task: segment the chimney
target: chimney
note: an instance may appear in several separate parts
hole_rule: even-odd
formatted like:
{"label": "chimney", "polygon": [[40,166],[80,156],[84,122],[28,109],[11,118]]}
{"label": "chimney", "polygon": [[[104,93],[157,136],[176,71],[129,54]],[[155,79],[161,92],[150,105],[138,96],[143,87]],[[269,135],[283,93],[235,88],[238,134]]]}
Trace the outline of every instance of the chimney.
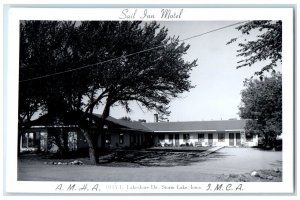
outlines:
{"label": "chimney", "polygon": [[154,114],[154,122],[158,122],[158,114]]}

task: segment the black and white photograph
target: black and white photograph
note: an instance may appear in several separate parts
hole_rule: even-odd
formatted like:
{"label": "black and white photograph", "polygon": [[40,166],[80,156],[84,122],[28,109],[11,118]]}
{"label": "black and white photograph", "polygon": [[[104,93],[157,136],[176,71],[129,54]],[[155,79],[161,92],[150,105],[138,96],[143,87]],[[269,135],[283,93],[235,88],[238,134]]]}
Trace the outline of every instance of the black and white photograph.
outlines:
{"label": "black and white photograph", "polygon": [[294,105],[292,97],[283,80],[292,79],[285,62],[283,40],[285,22],[282,18],[274,19],[267,18],[231,19],[184,19],[187,9],[181,8],[172,9],[125,8],[117,10],[113,19],[48,19],[43,18],[21,19],[17,21],[18,50],[17,89],[17,118],[14,130],[15,157],[7,159],[16,161],[15,182],[35,184],[51,184],[52,193],[70,192],[114,193],[114,189],[123,192],[184,192],[191,193],[214,192],[247,192],[247,183],[276,185],[290,182],[292,159],[287,162],[284,152],[291,152],[293,140],[293,125],[283,123],[283,115],[288,119],[293,119],[293,114],[285,111],[291,109],[284,104]]}
{"label": "black and white photograph", "polygon": [[132,181],[137,182],[156,181],[169,182],[194,181],[198,182],[211,181],[247,182],[258,181],[282,181],[282,77],[281,73],[282,51],[282,21],[267,21],[217,22],[109,21],[20,21],[19,123],[18,180],[27,181]]}

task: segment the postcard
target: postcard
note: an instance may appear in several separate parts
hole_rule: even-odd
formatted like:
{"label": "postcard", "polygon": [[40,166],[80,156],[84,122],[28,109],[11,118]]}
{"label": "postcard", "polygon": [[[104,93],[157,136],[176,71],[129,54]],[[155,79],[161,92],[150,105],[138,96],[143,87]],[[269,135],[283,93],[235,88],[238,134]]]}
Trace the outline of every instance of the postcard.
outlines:
{"label": "postcard", "polygon": [[8,6],[7,10],[6,39],[5,103],[4,187],[7,194],[45,194],[68,195],[77,194],[92,195],[115,194],[177,194],[210,195],[293,194],[295,179],[295,140],[294,107],[295,103],[294,26],[293,7],[252,8],[248,7],[187,7],[183,6],[155,7],[130,6],[53,8],[49,7],[22,7]]}

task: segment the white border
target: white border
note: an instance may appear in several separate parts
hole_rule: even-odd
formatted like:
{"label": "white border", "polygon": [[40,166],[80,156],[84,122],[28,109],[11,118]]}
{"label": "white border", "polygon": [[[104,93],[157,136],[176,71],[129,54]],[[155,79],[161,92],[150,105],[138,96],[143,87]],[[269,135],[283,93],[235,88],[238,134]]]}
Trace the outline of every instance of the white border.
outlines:
{"label": "white border", "polygon": [[[19,20],[118,20],[123,9],[119,8],[110,9],[106,8],[92,8],[88,9],[76,8],[52,8],[10,8],[8,14],[8,53],[7,80],[5,87],[7,88],[7,103],[6,107],[9,112],[5,113],[6,120],[7,120],[5,137],[6,141],[5,162],[5,191],[11,193],[56,193],[55,189],[60,182],[27,182],[17,181],[17,133],[17,126],[18,84],[18,71],[19,61],[18,57],[19,41]],[[203,20],[207,21],[220,20],[283,20],[283,62],[282,66],[283,70],[283,130],[285,139],[283,145],[283,182],[277,183],[243,183],[244,191],[234,193],[242,193],[293,193],[293,157],[294,153],[293,138],[293,57],[293,10],[290,8],[185,8],[181,20]],[[104,182],[96,183],[85,183],[91,186],[99,184],[101,188],[101,193],[199,193],[206,193],[202,190],[198,191],[180,190],[137,190],[115,189],[112,191],[106,188],[106,184],[113,184]],[[179,183],[146,183],[135,183],[138,185],[148,185],[154,184],[158,186],[162,184],[175,186]],[[156,20],[160,20],[160,9],[148,8],[156,14]],[[120,182],[115,184],[120,186],[134,183],[124,183]],[[184,182],[179,184],[191,185],[196,183]],[[208,183],[198,183],[204,188]],[[231,183],[236,186],[239,183]],[[93,192],[85,192],[86,195]],[[69,193],[76,193],[75,190]],[[231,192],[224,192],[230,195]],[[181,8],[173,8],[179,10]],[[74,185],[74,182],[69,183]],[[83,183],[77,183],[82,185]]]}

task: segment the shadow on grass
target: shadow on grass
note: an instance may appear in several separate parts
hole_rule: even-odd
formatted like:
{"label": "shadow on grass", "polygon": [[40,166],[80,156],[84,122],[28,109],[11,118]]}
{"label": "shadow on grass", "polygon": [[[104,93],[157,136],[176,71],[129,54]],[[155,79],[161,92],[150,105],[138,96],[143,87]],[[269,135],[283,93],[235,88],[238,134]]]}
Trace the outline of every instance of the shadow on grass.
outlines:
{"label": "shadow on grass", "polygon": [[198,162],[205,161],[208,159],[200,152],[195,152],[187,151],[183,152],[173,151],[116,151],[106,155],[100,157],[100,165],[115,167],[119,166],[149,167],[166,167],[183,166],[187,166],[193,163]]}
{"label": "shadow on grass", "polygon": [[[221,159],[228,155],[226,155],[221,153],[215,152],[207,156],[202,155],[204,154],[202,153],[208,149],[200,148],[198,150],[190,151],[186,150],[182,151],[171,149],[163,150],[159,149],[143,150],[109,150],[105,152],[102,152],[102,154],[99,158],[99,166],[118,167],[165,167],[186,166],[190,165],[196,162],[203,162],[209,159]],[[62,159],[54,155],[46,154],[25,154],[20,157],[20,162],[28,162],[33,164],[36,162],[50,163],[67,162],[78,160],[82,162],[86,165],[91,165],[89,158],[87,156],[75,157],[70,157]]]}

